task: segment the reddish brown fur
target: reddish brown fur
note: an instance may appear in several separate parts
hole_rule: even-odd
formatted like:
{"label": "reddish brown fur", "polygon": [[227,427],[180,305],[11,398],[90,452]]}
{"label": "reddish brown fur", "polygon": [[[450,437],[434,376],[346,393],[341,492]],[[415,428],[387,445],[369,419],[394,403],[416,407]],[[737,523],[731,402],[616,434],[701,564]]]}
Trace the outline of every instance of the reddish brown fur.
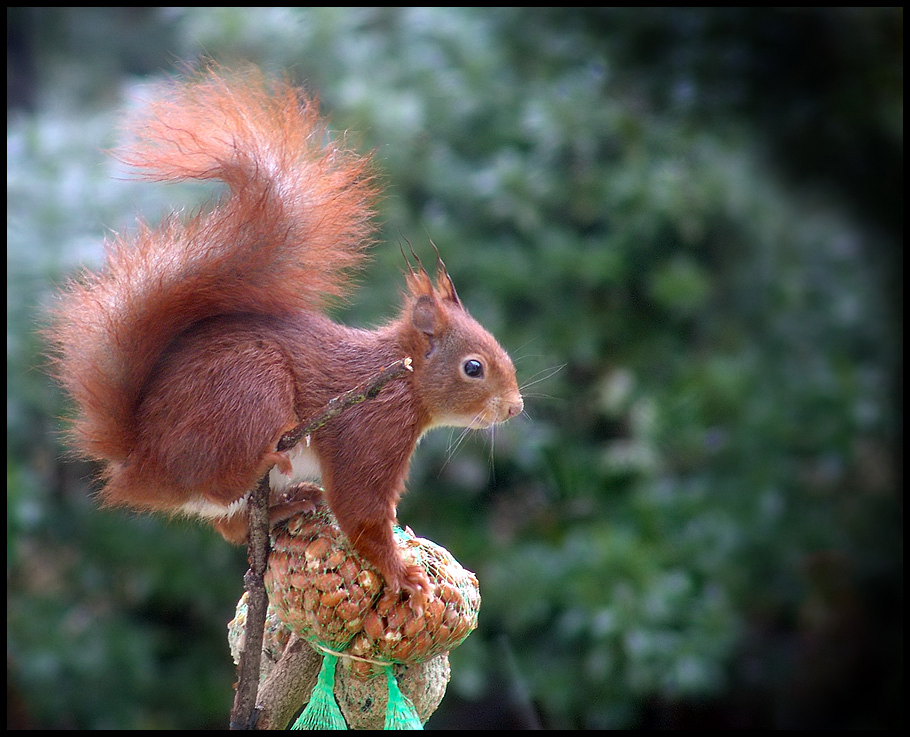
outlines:
{"label": "reddish brown fur", "polygon": [[[488,426],[522,411],[511,360],[496,342],[464,309],[440,261],[435,285],[422,267],[406,276],[408,292],[399,318],[372,332],[337,325],[318,313],[326,298],[346,293],[350,269],[358,265],[369,242],[374,192],[367,160],[328,144],[314,103],[286,82],[270,82],[255,72],[236,78],[210,73],[172,88],[135,127],[140,137],[121,156],[150,179],[223,179],[230,194],[217,207],[183,222],[172,216],[155,230],[143,225],[133,238],[114,238],[108,245],[105,269],[70,285],[56,311],[50,338],[55,348],[56,374],[78,406],[72,436],[80,453],[105,462],[103,502],[149,510],[180,511],[185,504],[205,501],[223,508],[241,499],[276,461],[283,472],[289,469],[287,457],[275,452],[276,441],[289,428],[319,411],[328,400],[373,377],[381,368],[408,355],[413,360],[414,374],[388,384],[377,397],[347,410],[311,437],[327,500],[354,546],[383,573],[388,583],[422,597],[427,585],[422,572],[404,566],[391,535],[413,448],[425,429],[442,424]],[[273,501],[275,519],[311,504],[308,494]],[[218,523],[227,538],[237,539],[245,533],[235,516]],[[468,377],[463,368],[470,357],[484,364],[482,377]]]}

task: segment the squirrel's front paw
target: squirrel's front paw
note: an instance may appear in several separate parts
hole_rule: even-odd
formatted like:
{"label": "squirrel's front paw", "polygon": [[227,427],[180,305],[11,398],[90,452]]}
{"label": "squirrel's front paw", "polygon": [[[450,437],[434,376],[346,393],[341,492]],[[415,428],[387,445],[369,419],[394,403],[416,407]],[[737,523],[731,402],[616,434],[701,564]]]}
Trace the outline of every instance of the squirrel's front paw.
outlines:
{"label": "squirrel's front paw", "polygon": [[[292,505],[296,505],[298,511],[314,512],[323,500],[322,490],[317,484],[309,482],[300,482],[289,487],[279,494],[274,494],[270,500],[270,507],[278,507]],[[310,508],[306,509],[307,504]]]}
{"label": "squirrel's front paw", "polygon": [[429,598],[434,593],[434,586],[430,581],[424,568],[417,565],[410,565],[405,568],[400,584],[400,588],[409,594],[409,604],[412,610],[419,616],[423,613],[424,608]]}
{"label": "squirrel's front paw", "polygon": [[304,482],[290,487],[286,490],[270,499],[269,516],[270,528],[300,514],[311,514],[316,511],[322,500],[321,488],[314,484]]}

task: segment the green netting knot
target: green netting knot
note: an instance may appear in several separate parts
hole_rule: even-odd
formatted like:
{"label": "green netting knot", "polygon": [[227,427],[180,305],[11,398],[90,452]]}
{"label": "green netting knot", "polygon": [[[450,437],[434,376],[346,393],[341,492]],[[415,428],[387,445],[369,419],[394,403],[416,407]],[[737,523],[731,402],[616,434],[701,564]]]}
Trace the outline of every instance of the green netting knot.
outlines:
{"label": "green netting knot", "polygon": [[292,730],[330,730],[334,729],[347,730],[347,725],[340,709],[334,697],[335,672],[337,660],[337,656],[325,654],[317,681],[307,706],[292,726]]}
{"label": "green netting knot", "polygon": [[385,668],[388,686],[388,698],[384,730],[422,730],[423,726],[412,702],[401,692],[391,666]]}

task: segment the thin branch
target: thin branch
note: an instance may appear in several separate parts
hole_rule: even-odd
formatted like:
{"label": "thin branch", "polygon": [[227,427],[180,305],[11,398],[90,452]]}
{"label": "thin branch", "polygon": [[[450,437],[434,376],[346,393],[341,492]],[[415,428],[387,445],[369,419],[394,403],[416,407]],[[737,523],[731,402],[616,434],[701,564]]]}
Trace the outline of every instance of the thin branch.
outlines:
{"label": "thin branch", "polygon": [[413,371],[410,358],[406,357],[384,368],[371,378],[352,389],[332,399],[313,417],[301,423],[296,427],[283,435],[277,446],[277,451],[284,451],[294,446],[306,435],[322,427],[347,408],[375,397],[386,383]]}
{"label": "thin branch", "polygon": [[255,711],[265,622],[268,603],[264,583],[269,551],[269,501],[270,489],[267,473],[257,485],[248,502],[250,534],[248,546],[248,557],[250,568],[244,576],[245,589],[249,594],[244,646],[240,658],[238,684],[230,720],[230,728],[240,730],[254,729],[256,717]]}

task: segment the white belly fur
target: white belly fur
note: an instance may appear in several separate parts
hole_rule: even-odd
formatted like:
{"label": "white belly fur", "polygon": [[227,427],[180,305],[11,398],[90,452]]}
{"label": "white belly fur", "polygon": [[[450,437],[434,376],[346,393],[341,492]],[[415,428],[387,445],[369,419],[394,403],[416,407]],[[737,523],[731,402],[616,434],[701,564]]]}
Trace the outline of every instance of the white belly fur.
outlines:
{"label": "white belly fur", "polygon": [[317,458],[313,450],[308,447],[305,438],[303,440],[287,452],[292,464],[292,476],[286,476],[275,467],[270,471],[269,480],[271,489],[280,492],[284,491],[291,486],[306,481],[312,481],[321,478],[321,473]]}
{"label": "white belly fur", "polygon": [[[272,468],[269,475],[269,481],[271,489],[278,492],[283,492],[291,486],[304,481],[310,481],[319,479],[321,475],[318,460],[315,454],[306,444],[304,440],[287,452],[292,464],[292,476],[287,476],[280,472],[277,467]],[[244,509],[247,503],[245,496],[227,506],[220,505],[203,499],[196,500],[184,504],[179,510],[186,515],[211,519],[217,519],[229,517]]]}

